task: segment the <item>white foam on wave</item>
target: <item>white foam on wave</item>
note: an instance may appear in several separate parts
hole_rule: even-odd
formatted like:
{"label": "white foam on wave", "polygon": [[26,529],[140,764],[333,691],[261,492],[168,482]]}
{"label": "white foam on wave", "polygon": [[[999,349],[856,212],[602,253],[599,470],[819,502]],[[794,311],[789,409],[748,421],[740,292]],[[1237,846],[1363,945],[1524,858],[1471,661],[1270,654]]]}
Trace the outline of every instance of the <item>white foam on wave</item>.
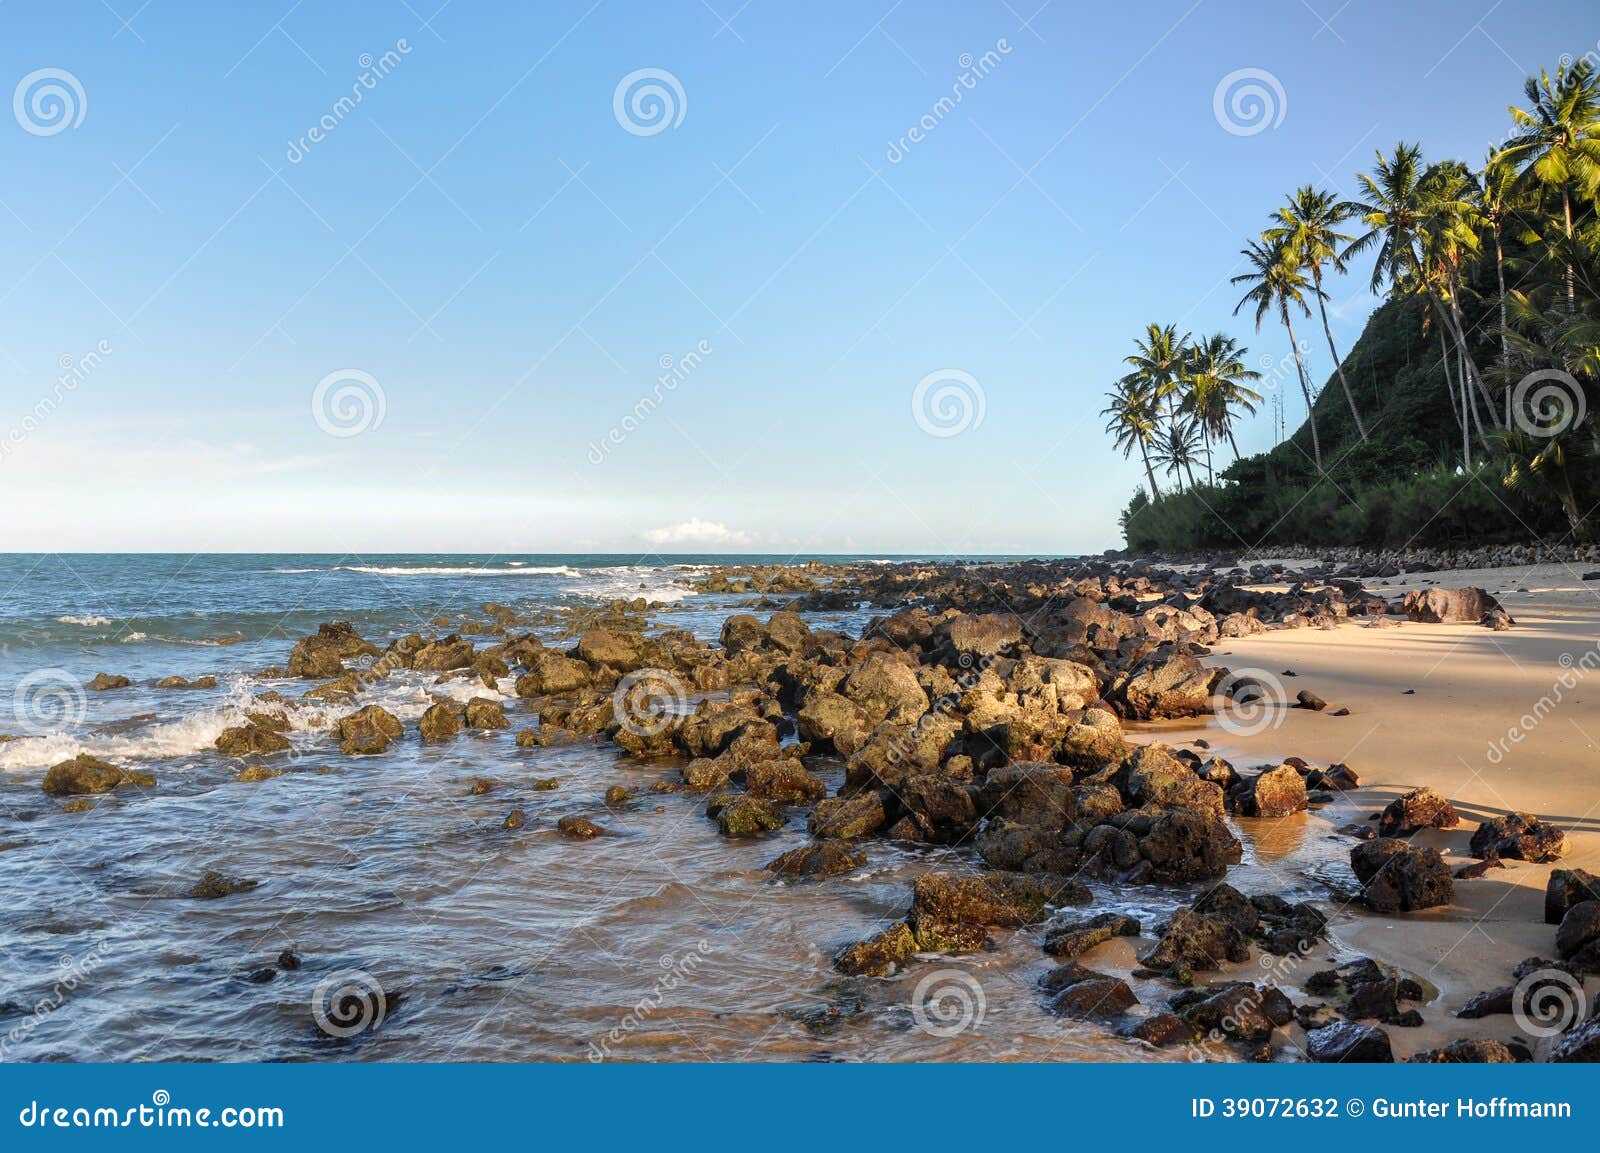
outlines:
{"label": "white foam on wave", "polygon": [[64,615],[54,618],[58,623],[78,625],[85,627],[99,627],[114,624],[112,618],[95,614],[86,614],[82,615]]}
{"label": "white foam on wave", "polygon": [[374,575],[397,576],[470,576],[547,575],[573,576],[578,575],[580,571],[569,566],[523,566],[490,567],[464,566],[338,566],[339,570]]}
{"label": "white foam on wave", "polygon": [[676,583],[692,566],[673,566],[674,572],[655,566],[628,566],[624,565],[591,569],[581,574],[588,578],[584,583],[566,586],[563,591],[571,594],[604,600],[644,598],[648,601],[674,603],[696,595],[697,591]]}
{"label": "white foam on wave", "polygon": [[[256,692],[268,686],[242,675],[229,682],[229,699],[219,706],[196,711],[171,720],[154,722],[128,734],[96,735],[92,730],[54,733],[0,743],[0,770],[13,772],[45,768],[84,753],[117,763],[178,758],[213,750],[218,737],[226,729],[246,724],[246,712],[277,709],[276,703],[258,701]],[[514,700],[513,678],[502,678],[499,688],[491,690],[474,677],[434,684],[435,675],[401,671],[382,679],[347,702],[302,701],[285,710],[290,723],[289,740],[298,747],[331,741],[330,733],[339,718],[368,704],[379,704],[404,722],[414,722],[440,697],[463,702],[477,696],[502,701]]]}

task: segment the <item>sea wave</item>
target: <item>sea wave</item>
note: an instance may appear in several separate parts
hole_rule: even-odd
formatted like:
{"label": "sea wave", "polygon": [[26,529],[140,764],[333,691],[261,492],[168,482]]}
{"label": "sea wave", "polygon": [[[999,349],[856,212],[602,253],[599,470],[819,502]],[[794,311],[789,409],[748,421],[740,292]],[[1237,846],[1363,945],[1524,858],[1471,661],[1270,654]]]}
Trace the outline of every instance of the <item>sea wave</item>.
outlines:
{"label": "sea wave", "polygon": [[76,625],[87,627],[98,627],[107,626],[114,623],[112,618],[95,614],[72,615],[68,614],[54,618],[57,623]]}
{"label": "sea wave", "polygon": [[[44,768],[85,753],[115,762],[174,759],[212,751],[223,730],[245,724],[247,712],[278,709],[279,704],[260,701],[256,694],[276,684],[281,692],[285,682],[264,682],[240,675],[229,683],[226,702],[169,719],[153,721],[131,731],[97,732],[92,728],[58,732],[0,743],[0,771],[16,772]],[[338,719],[368,704],[379,704],[403,722],[415,722],[434,701],[445,697],[462,703],[477,696],[505,702],[514,699],[513,679],[503,678],[501,688],[489,689],[479,680],[466,678],[437,684],[434,675],[409,672],[395,672],[347,702],[298,701],[285,711],[290,725],[289,737],[297,751],[327,740]]]}
{"label": "sea wave", "polygon": [[576,576],[582,571],[565,565],[551,566],[530,566],[523,562],[512,562],[502,567],[474,566],[380,566],[366,565],[334,566],[330,568],[280,568],[271,571],[281,574],[301,574],[337,571],[386,576],[504,576],[545,575]]}

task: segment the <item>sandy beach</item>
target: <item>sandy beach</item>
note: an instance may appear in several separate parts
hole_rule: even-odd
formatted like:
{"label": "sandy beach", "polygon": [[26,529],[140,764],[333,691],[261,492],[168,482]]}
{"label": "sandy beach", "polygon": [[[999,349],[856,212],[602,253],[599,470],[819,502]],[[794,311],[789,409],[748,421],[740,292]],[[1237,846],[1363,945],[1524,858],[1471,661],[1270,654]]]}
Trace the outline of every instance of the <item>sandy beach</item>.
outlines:
{"label": "sandy beach", "polygon": [[1315,764],[1348,763],[1363,783],[1314,815],[1292,819],[1310,825],[1306,836],[1329,835],[1324,827],[1364,822],[1405,791],[1428,786],[1448,797],[1462,816],[1457,828],[1418,832],[1412,842],[1436,847],[1453,869],[1472,863],[1467,844],[1479,822],[1513,811],[1533,812],[1568,832],[1568,854],[1555,865],[1511,861],[1480,879],[1458,881],[1450,908],[1380,917],[1355,902],[1333,904],[1332,937],[1346,951],[1391,962],[1439,990],[1420,1028],[1391,1030],[1397,1058],[1462,1037],[1510,1038],[1519,1031],[1507,1015],[1460,1021],[1453,1016],[1475,993],[1512,983],[1511,968],[1526,957],[1553,957],[1554,926],[1543,924],[1543,896],[1552,868],[1593,868],[1600,859],[1600,784],[1595,757],[1600,725],[1600,593],[1571,566],[1548,565],[1431,573],[1365,581],[1368,588],[1395,597],[1408,588],[1479,586],[1496,595],[1516,619],[1516,627],[1499,633],[1474,625],[1401,624],[1389,629],[1354,622],[1335,629],[1283,630],[1219,642],[1208,662],[1235,670],[1257,669],[1279,676],[1290,697],[1306,688],[1330,702],[1326,713],[1285,708],[1264,731],[1249,735],[1230,734],[1212,720],[1202,728],[1166,730],[1161,738],[1177,746],[1198,736],[1242,768],[1297,755]]}

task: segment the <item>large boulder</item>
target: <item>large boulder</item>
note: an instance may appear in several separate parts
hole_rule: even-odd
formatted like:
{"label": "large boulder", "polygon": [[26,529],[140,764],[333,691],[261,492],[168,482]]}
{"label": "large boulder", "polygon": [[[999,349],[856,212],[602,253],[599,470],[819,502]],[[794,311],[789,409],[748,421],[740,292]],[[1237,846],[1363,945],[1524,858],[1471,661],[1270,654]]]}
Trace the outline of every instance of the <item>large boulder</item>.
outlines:
{"label": "large boulder", "polygon": [[869,790],[851,796],[827,798],[818,802],[813,809],[808,822],[808,830],[818,838],[856,839],[875,832],[887,823],[887,814],[882,797],[875,791]]}
{"label": "large boulder", "polygon": [[411,665],[414,670],[441,672],[472,667],[475,657],[473,645],[455,633],[441,639],[425,645],[414,654]]}
{"label": "large boulder", "polygon": [[1394,1059],[1388,1034],[1380,1027],[1346,1021],[1338,1021],[1307,1033],[1306,1054],[1313,1063],[1391,1063]]}
{"label": "large boulder", "polygon": [[1566,838],[1563,830],[1531,813],[1515,812],[1483,822],[1473,834],[1470,843],[1471,855],[1478,858],[1507,858],[1539,863],[1554,861],[1562,857],[1566,850]]}
{"label": "large boulder", "polygon": [[593,674],[589,666],[581,661],[547,649],[529,653],[524,663],[525,673],[516,680],[515,691],[519,697],[533,697],[571,693],[589,684]]}
{"label": "large boulder", "polygon": [[589,629],[581,635],[577,643],[575,653],[576,657],[594,667],[607,666],[624,673],[634,671],[648,663],[643,640],[638,635],[604,628]]}
{"label": "large boulder", "polygon": [[1124,716],[1140,720],[1196,716],[1211,712],[1214,687],[1227,673],[1226,669],[1204,667],[1197,658],[1186,654],[1170,655],[1155,653],[1141,660],[1127,677],[1113,687],[1112,696]]}
{"label": "large boulder", "polygon": [[978,658],[992,656],[1011,649],[1022,640],[1022,630],[1020,620],[1012,614],[1000,613],[960,614],[940,623],[935,632],[935,636],[947,641],[958,655]]}
{"label": "large boulder", "polygon": [[1378,834],[1383,837],[1405,837],[1424,828],[1454,828],[1459,822],[1459,816],[1451,803],[1443,796],[1431,788],[1417,788],[1389,803],[1380,815]]}
{"label": "large boulder", "polygon": [[401,737],[403,730],[399,719],[379,705],[370,705],[340,719],[336,725],[336,734],[340,742],[340,751],[348,755],[370,755],[385,752],[390,742]]}
{"label": "large boulder", "polygon": [[1209,916],[1187,908],[1180,908],[1175,912],[1154,946],[1139,958],[1141,964],[1150,969],[1168,971],[1217,969],[1225,962],[1243,962],[1249,958],[1249,941],[1237,926],[1220,917]]}
{"label": "large boulder", "polygon": [[1071,769],[1056,764],[1023,762],[1003,766],[989,771],[979,793],[978,806],[984,819],[1003,819],[1026,825],[1041,825],[1057,829],[1063,828],[1076,815],[1076,802],[1072,792],[1073,774]]}
{"label": "large boulder", "polygon": [[1574,969],[1581,972],[1600,972],[1600,901],[1583,901],[1574,905],[1567,911],[1558,928],[1555,942],[1558,955]]}
{"label": "large boulder", "polygon": [[1044,919],[1051,905],[1086,904],[1090,899],[1089,891],[1080,883],[1065,877],[1036,875],[930,872],[918,877],[913,886],[913,912],[915,916],[946,924],[985,925],[1014,928],[1036,923]]}
{"label": "large boulder", "polygon": [[1060,743],[1059,756],[1064,763],[1078,767],[1095,768],[1118,761],[1125,753],[1124,731],[1120,719],[1111,711],[1095,707],[1087,709],[1077,721],[1069,725]]}
{"label": "large boulder", "polygon": [[1453,881],[1451,871],[1436,849],[1415,847],[1399,838],[1379,838],[1358,845],[1351,852],[1351,865],[1362,886],[1362,900],[1372,910],[1383,913],[1412,911],[1447,905],[1453,900]]}
{"label": "large boulder", "polygon": [[102,794],[121,787],[153,787],[157,784],[154,775],[147,772],[126,770],[87,754],[80,755],[52,766],[45,774],[41,787],[46,794],[57,796],[68,796]]}
{"label": "large boulder", "polygon": [[287,669],[291,676],[318,679],[334,678],[344,672],[343,660],[360,656],[380,656],[380,650],[359,636],[349,622],[337,621],[321,624],[317,633],[298,641],[291,651]]}
{"label": "large boulder", "polygon": [[1237,809],[1243,815],[1264,818],[1282,818],[1305,810],[1309,802],[1304,779],[1293,765],[1283,764],[1276,768],[1260,774],[1242,784],[1237,795]]}
{"label": "large boulder", "polygon": [[1547,885],[1544,909],[1544,923],[1559,925],[1572,905],[1587,901],[1600,901],[1600,879],[1582,869],[1556,869],[1551,872]]}
{"label": "large boulder", "polygon": [[1224,793],[1218,786],[1198,779],[1189,767],[1177,759],[1166,745],[1154,744],[1135,749],[1124,762],[1117,774],[1117,783],[1131,804],[1186,809],[1220,821],[1224,815]]}
{"label": "large boulder", "polygon": [[1425,589],[1414,589],[1405,593],[1403,605],[1405,613],[1410,619],[1427,623],[1481,623],[1485,616],[1505,612],[1499,602],[1483,588],[1469,587],[1451,589],[1432,587]]}
{"label": "large boulder", "polygon": [[857,749],[871,728],[862,709],[842,694],[826,690],[816,690],[807,693],[803,704],[796,713],[797,728],[801,739],[812,744],[817,752],[832,750],[847,755]]}
{"label": "large boulder", "polygon": [[841,684],[840,692],[859,707],[868,722],[874,726],[887,720],[905,724],[912,724],[927,711],[929,704],[927,695],[919,684],[914,670],[901,660],[884,653],[873,653],[864,663],[854,668]]}

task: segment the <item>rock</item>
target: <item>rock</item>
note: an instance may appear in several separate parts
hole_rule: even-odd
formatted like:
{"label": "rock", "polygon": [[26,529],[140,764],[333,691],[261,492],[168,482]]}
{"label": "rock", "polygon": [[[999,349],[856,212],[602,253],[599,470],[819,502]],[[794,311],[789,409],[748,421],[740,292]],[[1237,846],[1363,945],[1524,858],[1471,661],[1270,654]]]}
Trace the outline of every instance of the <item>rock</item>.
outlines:
{"label": "rock", "polygon": [[554,777],[548,778],[536,778],[531,783],[531,787],[536,791],[552,791],[558,789],[560,783],[558,778]]}
{"label": "rock", "polygon": [[579,816],[567,816],[559,819],[557,823],[558,831],[564,836],[575,839],[588,840],[605,834],[605,830],[586,818]]}
{"label": "rock", "polygon": [[1472,836],[1469,851],[1475,858],[1495,857],[1542,863],[1557,860],[1566,853],[1566,837],[1562,830],[1530,813],[1515,812],[1482,823]]}
{"label": "rock", "polygon": [[1516,1057],[1508,1047],[1500,1042],[1488,1039],[1458,1039],[1445,1046],[1416,1053],[1407,1060],[1412,1063],[1516,1063]]}
{"label": "rock", "polygon": [[1307,1033],[1306,1054],[1311,1061],[1319,1063],[1389,1063],[1394,1061],[1389,1035],[1380,1027],[1341,1021]]}
{"label": "rock", "polygon": [[363,640],[348,622],[329,622],[319,626],[318,632],[297,642],[292,649],[288,664],[289,676],[313,679],[325,679],[339,677],[344,671],[344,659],[365,656],[377,657],[381,654],[377,647]]}
{"label": "rock", "polygon": [[53,796],[69,796],[103,794],[120,787],[152,788],[157,784],[154,775],[147,772],[126,770],[87,754],[80,755],[52,766],[46,773],[41,784],[42,791]]}
{"label": "rock", "polygon": [[1411,791],[1387,805],[1380,816],[1378,832],[1381,837],[1405,837],[1423,828],[1452,828],[1459,824],[1459,817],[1452,804],[1432,788],[1420,788]]}
{"label": "rock", "polygon": [[369,705],[340,719],[334,729],[340,742],[340,751],[348,755],[370,755],[385,752],[390,742],[399,739],[403,732],[401,722],[390,712],[378,705]]}
{"label": "rock", "polygon": [[609,807],[617,807],[625,804],[632,798],[632,794],[626,787],[619,785],[613,785],[608,788],[604,796],[604,803]]}
{"label": "rock", "polygon": [[1350,791],[1358,788],[1360,784],[1358,775],[1344,763],[1334,763],[1323,769],[1309,769],[1306,775],[1306,785],[1308,789],[1339,791]]}
{"label": "rock", "polygon": [[1046,1008],[1054,1014],[1074,1019],[1092,1019],[1113,1017],[1140,1003],[1125,980],[1108,976],[1097,976],[1073,983],[1054,995],[1047,1003]]}
{"label": "rock", "polygon": [[[460,705],[452,700],[439,700],[429,707],[420,718],[419,727],[422,740],[430,742],[442,740],[457,734],[462,730],[464,722],[464,714]],[[522,744],[520,733],[518,745]]]}
{"label": "rock", "polygon": [[781,855],[764,866],[781,877],[820,878],[854,870],[866,864],[868,856],[847,842],[833,839],[815,841]]}
{"label": "rock", "polygon": [[132,683],[127,676],[109,674],[101,672],[85,684],[86,688],[92,691],[108,691],[127,687]]}
{"label": "rock", "polygon": [[1248,780],[1238,796],[1237,805],[1240,814],[1264,818],[1281,818],[1305,810],[1309,802],[1304,779],[1293,766],[1285,764]]}
{"label": "rock", "polygon": [[1271,1037],[1275,1029],[1294,1020],[1294,1009],[1287,996],[1274,986],[1257,986],[1247,983],[1229,984],[1192,1004],[1186,1004],[1179,1013],[1200,1029],[1243,1042],[1261,1042]]}
{"label": "rock", "polygon": [[1161,971],[1217,969],[1224,962],[1243,962],[1249,958],[1249,945],[1243,933],[1235,926],[1219,918],[1207,916],[1186,908],[1177,909],[1155,945],[1139,958],[1141,965],[1149,969]]}
{"label": "rock", "polygon": [[1222,821],[1186,809],[1172,809],[1156,819],[1137,841],[1140,856],[1148,864],[1150,879],[1174,883],[1184,883],[1219,878],[1225,875],[1228,866],[1239,863],[1242,858],[1242,846]]}
{"label": "rock", "polygon": [[424,645],[414,653],[411,667],[419,671],[441,672],[472,667],[476,655],[472,644],[455,633],[444,638]]}
{"label": "rock", "polygon": [[513,831],[522,828],[526,822],[526,812],[520,808],[513,808],[502,821],[502,828],[509,831]]}
{"label": "rock", "polygon": [[1199,1031],[1190,1023],[1174,1013],[1158,1013],[1145,1018],[1127,1032],[1127,1036],[1159,1048],[1179,1044],[1192,1043],[1200,1038]]}
{"label": "rock", "polygon": [[1557,1041],[1549,1052],[1548,1061],[1562,1063],[1582,1062],[1587,1063],[1600,1062],[1600,1017],[1592,1017],[1585,1022],[1576,1026]]}
{"label": "rock", "polygon": [[1502,870],[1506,868],[1505,864],[1497,857],[1491,857],[1456,869],[1453,874],[1454,878],[1458,880],[1471,880],[1480,879],[1492,870]]}
{"label": "rock", "polygon": [[496,782],[486,778],[475,778],[469,785],[468,796],[475,796],[486,795],[496,787]]}
{"label": "rock", "polygon": [[515,683],[515,694],[524,698],[571,693],[589,684],[593,674],[589,666],[583,662],[549,650],[540,650],[528,656],[524,665],[526,671]]}
{"label": "rock", "polygon": [[237,757],[265,755],[288,750],[291,746],[287,738],[277,732],[252,724],[225,729],[218,737],[215,743],[217,749],[226,755]]}
{"label": "rock", "polygon": [[1131,804],[1187,809],[1220,822],[1224,814],[1224,794],[1219,786],[1198,779],[1190,768],[1173,756],[1170,749],[1160,743],[1136,748],[1124,762],[1117,774],[1116,781]]}
{"label": "rock", "polygon": [[1578,902],[1568,909],[1557,930],[1555,942],[1558,955],[1576,969],[1587,972],[1600,972],[1600,900]]}
{"label": "rock", "polygon": [[206,870],[199,881],[187,892],[189,897],[199,899],[218,899],[242,892],[253,890],[261,883],[257,880],[228,876],[216,870]]}
{"label": "rock", "polygon": [[867,721],[874,726],[888,719],[905,724],[912,724],[927,711],[929,703],[927,695],[919,684],[914,671],[904,663],[885,653],[873,653],[864,664],[856,666],[841,684],[840,693],[860,708]]}
{"label": "rock", "polygon": [[867,939],[847,947],[835,956],[834,968],[847,975],[874,976],[887,976],[911,957],[917,951],[917,943],[909,925],[902,920]]}
{"label": "rock", "polygon": [[765,629],[765,640],[769,647],[792,656],[801,656],[813,649],[816,643],[811,629],[798,614],[790,611],[778,611],[770,616]]}
{"label": "rock", "polygon": [[495,730],[509,728],[510,724],[505,716],[502,703],[488,698],[474,697],[467,702],[464,709],[466,725],[470,728],[484,730]]}
{"label": "rock", "polygon": [[800,739],[811,743],[820,751],[834,750],[846,755],[854,751],[871,728],[862,709],[840,693],[822,690],[807,692],[804,703],[795,716]]}
{"label": "rock", "polygon": [[575,651],[575,657],[594,667],[608,666],[622,673],[636,671],[649,663],[643,639],[637,635],[604,628],[586,630],[579,638]]}
{"label": "rock", "polygon": [[1455,1015],[1462,1019],[1480,1019],[1487,1016],[1512,1013],[1514,998],[1514,987],[1504,986],[1492,990],[1475,994]]}
{"label": "rock", "polygon": [[1448,589],[1433,587],[1426,589],[1409,590],[1404,597],[1404,612],[1411,620],[1429,623],[1480,623],[1487,613],[1503,609],[1497,600],[1484,589],[1476,587]]}
{"label": "rock", "polygon": [[1362,901],[1372,910],[1385,913],[1418,910],[1450,904],[1453,899],[1453,880],[1449,869],[1436,849],[1413,847],[1401,839],[1381,837],[1357,846],[1351,852],[1352,867],[1362,885]]}
{"label": "rock", "polygon": [[258,764],[243,766],[235,776],[236,781],[249,783],[258,782],[278,777],[283,774],[283,770],[271,768]]}
{"label": "rock", "polygon": [[941,623],[935,630],[935,636],[947,641],[957,654],[975,658],[992,656],[1011,649],[1022,640],[1022,630],[1020,620],[1012,614],[990,613],[986,614],[962,614]]}
{"label": "rock", "polygon": [[1032,924],[1044,919],[1050,905],[1087,904],[1091,898],[1088,889],[1080,883],[1063,877],[1018,875],[1001,873],[980,875],[932,872],[918,876],[913,887],[913,914],[936,922],[969,925],[989,925],[1011,928]]}
{"label": "rock", "polygon": [[914,773],[900,784],[898,799],[915,831],[911,835],[891,829],[891,836],[947,844],[957,843],[968,839],[979,819],[973,800],[975,790],[963,782],[938,773]]}
{"label": "rock", "polygon": [[1297,693],[1297,704],[1293,707],[1313,711],[1323,711],[1327,706],[1327,702],[1322,698],[1307,690],[1302,690]]}
{"label": "rock", "polygon": [[1228,675],[1226,669],[1204,667],[1196,657],[1185,655],[1174,656],[1152,655],[1139,662],[1125,680],[1112,688],[1112,699],[1122,706],[1123,715],[1141,720],[1194,716],[1211,712],[1213,692],[1217,683]]}
{"label": "rock", "polygon": [[1064,923],[1048,929],[1043,945],[1044,951],[1051,956],[1073,958],[1117,936],[1137,937],[1142,933],[1140,922],[1129,916],[1108,912],[1088,919]]}
{"label": "rock", "polygon": [[1069,726],[1062,738],[1058,752],[1059,758],[1066,764],[1079,767],[1094,768],[1120,761],[1126,750],[1124,732],[1120,719],[1110,710],[1089,707],[1078,721]]}
{"label": "rock", "polygon": [[732,838],[750,838],[780,828],[786,823],[784,818],[770,802],[748,794],[741,794],[728,803],[719,806],[714,815],[722,835]]}
{"label": "rock", "polygon": [[808,822],[808,829],[815,837],[824,838],[856,839],[874,833],[888,822],[882,798],[877,792],[869,790],[852,796],[827,798],[816,803]]}
{"label": "rock", "polygon": [[216,677],[211,675],[204,675],[191,680],[182,676],[175,675],[158,679],[154,687],[165,689],[211,689],[216,687],[217,683]]}
{"label": "rock", "polygon": [[729,656],[757,648],[766,640],[766,633],[757,617],[750,614],[734,614],[725,619],[719,638]]}
{"label": "rock", "polygon": [[990,770],[978,795],[978,807],[985,819],[1003,819],[1026,825],[1039,825],[1060,830],[1076,815],[1076,803],[1072,792],[1073,770],[1053,764],[1024,762],[1011,764]]}
{"label": "rock", "polygon": [[807,803],[825,798],[828,788],[822,780],[807,770],[799,759],[791,757],[780,757],[752,764],[745,770],[747,790],[754,796],[773,801],[791,803]]}
{"label": "rock", "polygon": [[1547,885],[1544,909],[1544,923],[1559,925],[1569,909],[1575,904],[1586,901],[1600,901],[1600,879],[1582,869],[1556,869],[1551,872]]}

